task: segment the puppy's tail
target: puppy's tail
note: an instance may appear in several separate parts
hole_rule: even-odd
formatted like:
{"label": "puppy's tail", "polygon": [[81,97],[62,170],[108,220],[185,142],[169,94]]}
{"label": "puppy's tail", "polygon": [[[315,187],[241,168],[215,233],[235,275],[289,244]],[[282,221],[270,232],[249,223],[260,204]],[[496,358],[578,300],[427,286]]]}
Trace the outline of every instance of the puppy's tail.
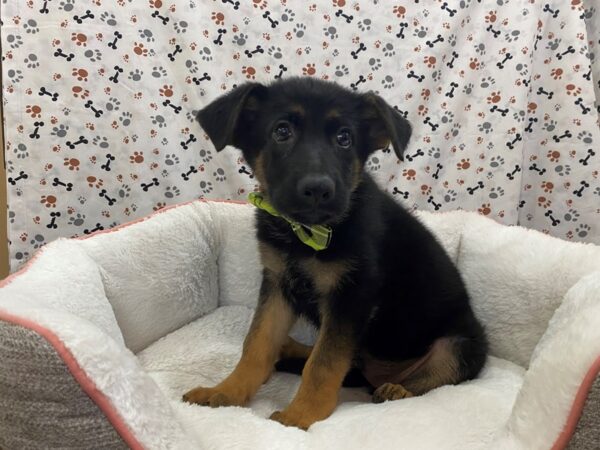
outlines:
{"label": "puppy's tail", "polygon": [[[282,358],[274,365],[277,371],[301,375],[307,359],[299,358]],[[364,377],[359,369],[353,367],[346,375],[342,383],[342,387],[370,387],[370,385]]]}

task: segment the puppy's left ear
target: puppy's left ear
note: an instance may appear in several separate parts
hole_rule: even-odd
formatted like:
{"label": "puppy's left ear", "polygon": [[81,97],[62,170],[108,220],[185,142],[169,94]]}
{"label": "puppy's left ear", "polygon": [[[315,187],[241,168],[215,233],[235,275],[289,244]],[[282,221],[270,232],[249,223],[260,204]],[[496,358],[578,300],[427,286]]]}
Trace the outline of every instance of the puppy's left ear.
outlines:
{"label": "puppy's left ear", "polygon": [[363,117],[368,128],[368,140],[369,152],[386,147],[391,143],[398,158],[403,162],[403,154],[409,141],[412,130],[410,123],[397,111],[379,96],[373,93],[364,94],[365,105]]}

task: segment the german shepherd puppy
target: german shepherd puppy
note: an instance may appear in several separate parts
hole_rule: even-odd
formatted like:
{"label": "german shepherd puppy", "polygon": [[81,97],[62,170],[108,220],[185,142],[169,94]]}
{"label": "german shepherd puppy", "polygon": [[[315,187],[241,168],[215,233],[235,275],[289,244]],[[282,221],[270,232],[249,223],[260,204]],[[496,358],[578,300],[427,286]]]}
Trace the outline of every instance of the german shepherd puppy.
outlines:
{"label": "german shepherd puppy", "polygon": [[[302,384],[288,408],[271,414],[271,418],[285,425],[306,429],[315,422],[327,418],[336,407],[339,389],[350,370],[359,371],[372,388],[375,403],[419,395],[446,384],[455,384],[476,377],[484,364],[488,348],[484,332],[471,308],[468,294],[459,273],[444,250],[428,230],[381,189],[363,169],[368,155],[391,144],[400,161],[412,130],[405,118],[374,93],[355,93],[336,84],[306,77],[286,79],[267,86],[256,83],[243,84],[199,111],[197,118],[218,151],[229,145],[238,147],[253,170],[262,193],[279,215],[256,209],[258,243],[264,271],[257,309],[243,346],[243,354],[234,371],[216,387],[197,387],[183,396],[184,401],[210,406],[245,405],[269,377],[279,359],[294,358],[303,360]],[[305,226],[328,225],[332,231],[329,247],[317,251],[300,239],[290,225],[290,220]],[[314,347],[304,346],[287,336],[298,315],[306,317],[320,330]]]}

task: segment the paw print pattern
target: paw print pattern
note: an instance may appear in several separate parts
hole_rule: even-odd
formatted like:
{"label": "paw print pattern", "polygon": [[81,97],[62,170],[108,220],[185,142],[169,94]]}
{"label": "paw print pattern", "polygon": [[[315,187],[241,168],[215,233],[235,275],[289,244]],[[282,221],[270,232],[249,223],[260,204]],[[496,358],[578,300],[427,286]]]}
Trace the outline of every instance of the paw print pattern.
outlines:
{"label": "paw print pattern", "polygon": [[136,82],[138,82],[142,79],[143,71],[139,70],[140,69],[136,69],[132,71],[130,71],[129,76],[128,78]]}

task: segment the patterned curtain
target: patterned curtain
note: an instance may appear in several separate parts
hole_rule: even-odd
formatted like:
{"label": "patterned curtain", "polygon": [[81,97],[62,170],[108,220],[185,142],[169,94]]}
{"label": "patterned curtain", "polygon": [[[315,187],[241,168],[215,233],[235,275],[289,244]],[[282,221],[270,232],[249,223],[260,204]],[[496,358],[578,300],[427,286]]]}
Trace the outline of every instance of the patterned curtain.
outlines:
{"label": "patterned curtain", "polygon": [[366,166],[389,192],[408,207],[441,211],[469,209],[501,222],[535,228],[565,239],[600,242],[600,136],[598,99],[600,95],[600,14],[594,0],[455,0],[444,2],[314,0],[310,2],[286,0],[49,0],[1,1],[2,87],[8,178],[10,256],[13,271],[37,249],[54,238],[88,233],[145,215],[166,205],[200,197],[242,199],[256,186],[254,178],[237,150],[229,148],[217,154],[194,119],[195,111],[222,93],[247,80],[266,82],[292,76],[308,76],[332,80],[359,91],[374,90],[394,105],[413,123],[414,132],[405,162],[400,163],[389,150],[376,152]]}

